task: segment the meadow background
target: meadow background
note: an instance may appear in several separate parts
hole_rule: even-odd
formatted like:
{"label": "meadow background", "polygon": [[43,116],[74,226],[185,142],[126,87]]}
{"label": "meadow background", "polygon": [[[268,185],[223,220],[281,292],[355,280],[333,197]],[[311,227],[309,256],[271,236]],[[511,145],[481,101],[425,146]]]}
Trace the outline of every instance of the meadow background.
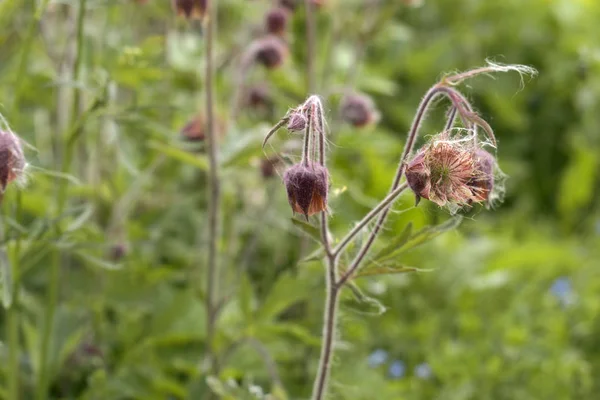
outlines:
{"label": "meadow background", "polygon": [[[280,175],[283,163],[299,159],[298,138],[281,131],[264,154],[260,146],[265,134],[287,111],[307,98],[305,7],[298,4],[283,35],[288,47],[281,65],[269,69],[257,62],[241,79],[238,64],[253,41],[264,36],[264,17],[278,3],[264,0],[218,0],[216,105],[221,168],[223,228],[219,246],[222,303],[215,341],[221,369],[214,375],[206,365],[205,297],[207,166],[203,139],[190,140],[190,120],[202,117],[204,49],[201,30],[176,17],[169,1],[57,0],[1,0],[0,5],[0,112],[23,141],[29,166],[26,185],[9,184],[2,202],[0,342],[0,399],[145,399],[301,399],[309,397],[319,355],[324,289],[322,265],[317,261],[300,262],[319,246],[293,221]],[[399,255],[397,262],[426,271],[356,279],[364,298],[344,293],[330,399],[595,399],[600,391],[600,50],[600,2],[589,0],[452,0],[396,1],[323,0],[316,9],[317,31],[314,79],[326,106],[330,130],[331,228],[338,238],[387,193],[411,121],[422,94],[445,73],[483,65],[486,59],[533,66],[540,74],[521,83],[518,74],[476,78],[464,91],[494,128],[499,142],[498,161],[507,176],[505,202],[492,211],[474,206],[458,228]],[[426,201],[414,208],[414,197],[407,193],[397,202],[377,248],[390,244],[410,221],[416,229],[448,220],[448,212]],[[346,122],[338,110],[342,96],[351,91],[371,96],[380,114],[379,121],[360,128]],[[433,135],[442,122],[444,104],[424,128]],[[241,88],[260,88],[261,102],[247,101]],[[277,170],[266,169],[263,159],[281,154]]]}

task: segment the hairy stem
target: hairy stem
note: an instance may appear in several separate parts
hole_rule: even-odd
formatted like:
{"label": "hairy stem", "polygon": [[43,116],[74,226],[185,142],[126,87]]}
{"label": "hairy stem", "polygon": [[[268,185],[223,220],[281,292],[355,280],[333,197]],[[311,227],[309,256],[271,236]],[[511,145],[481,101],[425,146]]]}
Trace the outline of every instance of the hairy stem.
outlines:
{"label": "hairy stem", "polygon": [[216,308],[218,304],[218,285],[219,281],[218,270],[218,243],[220,235],[220,188],[217,140],[215,129],[214,99],[214,46],[216,34],[215,24],[217,12],[217,1],[207,1],[207,14],[205,42],[206,51],[205,72],[206,102],[206,125],[207,151],[209,160],[208,187],[208,213],[209,217],[208,236],[208,252],[206,288],[207,330],[207,349],[210,356],[213,373],[218,372],[218,359],[215,353],[214,342],[216,327]]}
{"label": "hairy stem", "polygon": [[316,25],[314,9],[314,5],[311,0],[305,0],[306,12],[306,35],[307,45],[307,66],[306,73],[307,91],[309,94],[315,92],[316,86],[315,61],[316,55]]}
{"label": "hairy stem", "polygon": [[[326,394],[328,380],[330,373],[331,365],[331,361],[333,354],[333,347],[336,331],[337,315],[339,295],[339,286],[335,284],[337,277],[337,258],[329,254],[327,258],[326,281],[326,297],[323,327],[323,335],[319,365],[318,371],[314,383],[312,395],[312,400],[322,400]],[[322,212],[322,219],[326,219],[325,212]]]}
{"label": "hairy stem", "polygon": [[398,197],[402,193],[408,188],[408,184],[404,183],[390,193],[376,206],[357,224],[354,227],[340,242],[332,251],[332,254],[337,257],[362,229],[374,218],[381,212],[391,205]]}

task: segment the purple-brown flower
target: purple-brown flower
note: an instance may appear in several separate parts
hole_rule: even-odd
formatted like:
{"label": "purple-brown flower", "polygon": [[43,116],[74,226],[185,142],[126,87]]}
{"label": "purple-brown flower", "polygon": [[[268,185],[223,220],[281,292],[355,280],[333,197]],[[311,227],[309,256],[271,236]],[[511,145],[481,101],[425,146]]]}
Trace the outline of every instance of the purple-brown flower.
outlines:
{"label": "purple-brown flower", "polygon": [[300,164],[296,164],[288,169],[285,173],[283,178],[287,191],[289,203],[294,213],[298,212],[306,216],[306,220],[310,216],[327,210],[328,182],[328,174],[327,169],[319,164],[306,165]]}
{"label": "purple-brown flower", "polygon": [[379,114],[371,98],[365,95],[359,94],[350,94],[343,97],[340,104],[340,113],[343,120],[348,123],[356,127],[362,127],[376,121],[379,117]]}
{"label": "purple-brown flower", "polygon": [[207,0],[173,0],[172,3],[177,15],[178,16],[183,17],[187,19],[192,19],[201,20],[204,16],[206,12],[207,4]]}
{"label": "purple-brown flower", "polygon": [[256,51],[254,54],[255,60],[269,69],[273,69],[279,67],[286,60],[288,53],[288,49],[286,44],[276,36],[270,35],[259,40],[256,44]]}
{"label": "purple-brown flower", "polygon": [[267,32],[271,34],[278,35],[282,35],[286,30],[288,24],[289,14],[289,10],[284,7],[278,7],[267,12],[265,19],[265,27]]}
{"label": "purple-brown flower", "polygon": [[460,206],[469,205],[474,202],[486,201],[493,186],[493,164],[488,157],[489,153],[475,146],[471,141],[464,138],[451,138],[448,133],[444,132],[431,140],[408,164],[406,170],[406,176],[408,184],[417,197],[417,204],[421,197],[432,201],[441,206],[451,204]]}
{"label": "purple-brown flower", "polygon": [[23,174],[26,166],[26,162],[24,156],[19,138],[13,133],[9,131],[0,131],[0,195],[3,194],[6,188],[9,183],[19,179]]}

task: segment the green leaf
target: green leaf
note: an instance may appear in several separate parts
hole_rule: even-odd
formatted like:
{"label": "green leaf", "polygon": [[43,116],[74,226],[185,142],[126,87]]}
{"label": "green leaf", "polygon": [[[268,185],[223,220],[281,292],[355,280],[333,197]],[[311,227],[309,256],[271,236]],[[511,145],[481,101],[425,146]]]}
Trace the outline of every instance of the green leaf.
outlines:
{"label": "green leaf", "polygon": [[266,298],[261,308],[258,313],[260,319],[264,321],[270,321],[283,311],[288,308],[293,304],[308,297],[311,293],[309,286],[307,281],[292,275],[291,273],[286,273],[281,276],[273,286]]}
{"label": "green leaf", "polygon": [[411,272],[416,272],[421,271],[417,268],[400,265],[384,266],[377,266],[372,264],[359,270],[359,272],[353,277],[355,278],[373,276],[378,275],[395,274]]}
{"label": "green leaf", "polygon": [[386,248],[381,251],[385,255],[373,258],[373,263],[378,264],[392,259],[396,257],[401,253],[411,249],[413,249],[431,240],[442,234],[458,227],[462,220],[462,216],[454,216],[443,223],[435,226],[428,226],[411,235],[406,239],[402,238],[406,231],[406,228],[400,236],[399,241],[394,245],[398,246],[395,250]]}
{"label": "green leaf", "polygon": [[148,147],[176,160],[184,163],[198,168],[202,170],[208,170],[208,162],[206,157],[197,155],[191,154],[185,151],[155,140],[153,140],[148,143]]}
{"label": "green leaf", "polygon": [[320,230],[316,227],[305,222],[295,218],[291,218],[292,223],[301,230],[306,233],[313,239],[320,243],[321,243],[321,239]]}
{"label": "green leaf", "polygon": [[403,247],[407,242],[411,236],[412,232],[412,223],[408,223],[400,235],[393,239],[391,243],[377,253],[373,258],[375,260],[381,259],[393,253]]}

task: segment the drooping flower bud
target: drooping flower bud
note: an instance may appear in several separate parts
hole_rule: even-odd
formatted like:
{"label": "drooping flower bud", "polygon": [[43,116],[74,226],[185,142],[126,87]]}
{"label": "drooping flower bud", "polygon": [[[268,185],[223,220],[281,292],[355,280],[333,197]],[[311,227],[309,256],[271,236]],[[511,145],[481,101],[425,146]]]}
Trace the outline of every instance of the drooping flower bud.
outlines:
{"label": "drooping flower bud", "polygon": [[288,49],[286,44],[276,36],[271,35],[259,40],[256,44],[255,60],[269,69],[273,69],[282,65],[288,54]]}
{"label": "drooping flower bud", "polygon": [[328,173],[326,168],[318,164],[313,164],[308,166],[301,164],[296,164],[288,169],[285,173],[283,178],[287,191],[289,203],[294,213],[298,212],[306,216],[306,220],[310,216],[320,212],[327,210],[328,183]]}
{"label": "drooping flower bud", "polygon": [[250,87],[247,91],[246,98],[246,103],[248,107],[255,109],[267,108],[271,106],[273,102],[270,93],[269,88],[263,85],[258,85]]}
{"label": "drooping flower bud", "polygon": [[279,7],[269,11],[265,17],[265,28],[268,33],[276,35],[282,35],[286,30],[288,24],[289,14],[289,10],[283,7]]}
{"label": "drooping flower bud", "polygon": [[302,112],[298,111],[293,111],[290,116],[290,118],[287,127],[288,131],[292,132],[296,132],[303,131],[306,127],[308,121],[306,116]]}
{"label": "drooping flower bud", "polygon": [[343,97],[340,104],[340,113],[343,120],[348,123],[356,127],[362,127],[378,120],[379,114],[371,98],[365,95],[359,94],[350,94]]}
{"label": "drooping flower bud", "polygon": [[207,4],[207,0],[173,0],[172,3],[176,13],[178,17],[183,17],[189,20],[201,20],[204,16],[206,12]]}
{"label": "drooping flower bud", "polygon": [[0,196],[3,194],[8,184],[22,177],[26,166],[26,163],[19,138],[13,133],[9,131],[0,131]]}
{"label": "drooping flower bud", "polygon": [[[204,141],[206,137],[205,132],[205,120],[201,114],[197,114],[189,120],[180,131],[181,136],[184,140],[192,142],[200,142]],[[215,121],[215,126],[216,136],[220,137],[224,135],[225,131],[223,123],[223,120],[217,118]]]}

